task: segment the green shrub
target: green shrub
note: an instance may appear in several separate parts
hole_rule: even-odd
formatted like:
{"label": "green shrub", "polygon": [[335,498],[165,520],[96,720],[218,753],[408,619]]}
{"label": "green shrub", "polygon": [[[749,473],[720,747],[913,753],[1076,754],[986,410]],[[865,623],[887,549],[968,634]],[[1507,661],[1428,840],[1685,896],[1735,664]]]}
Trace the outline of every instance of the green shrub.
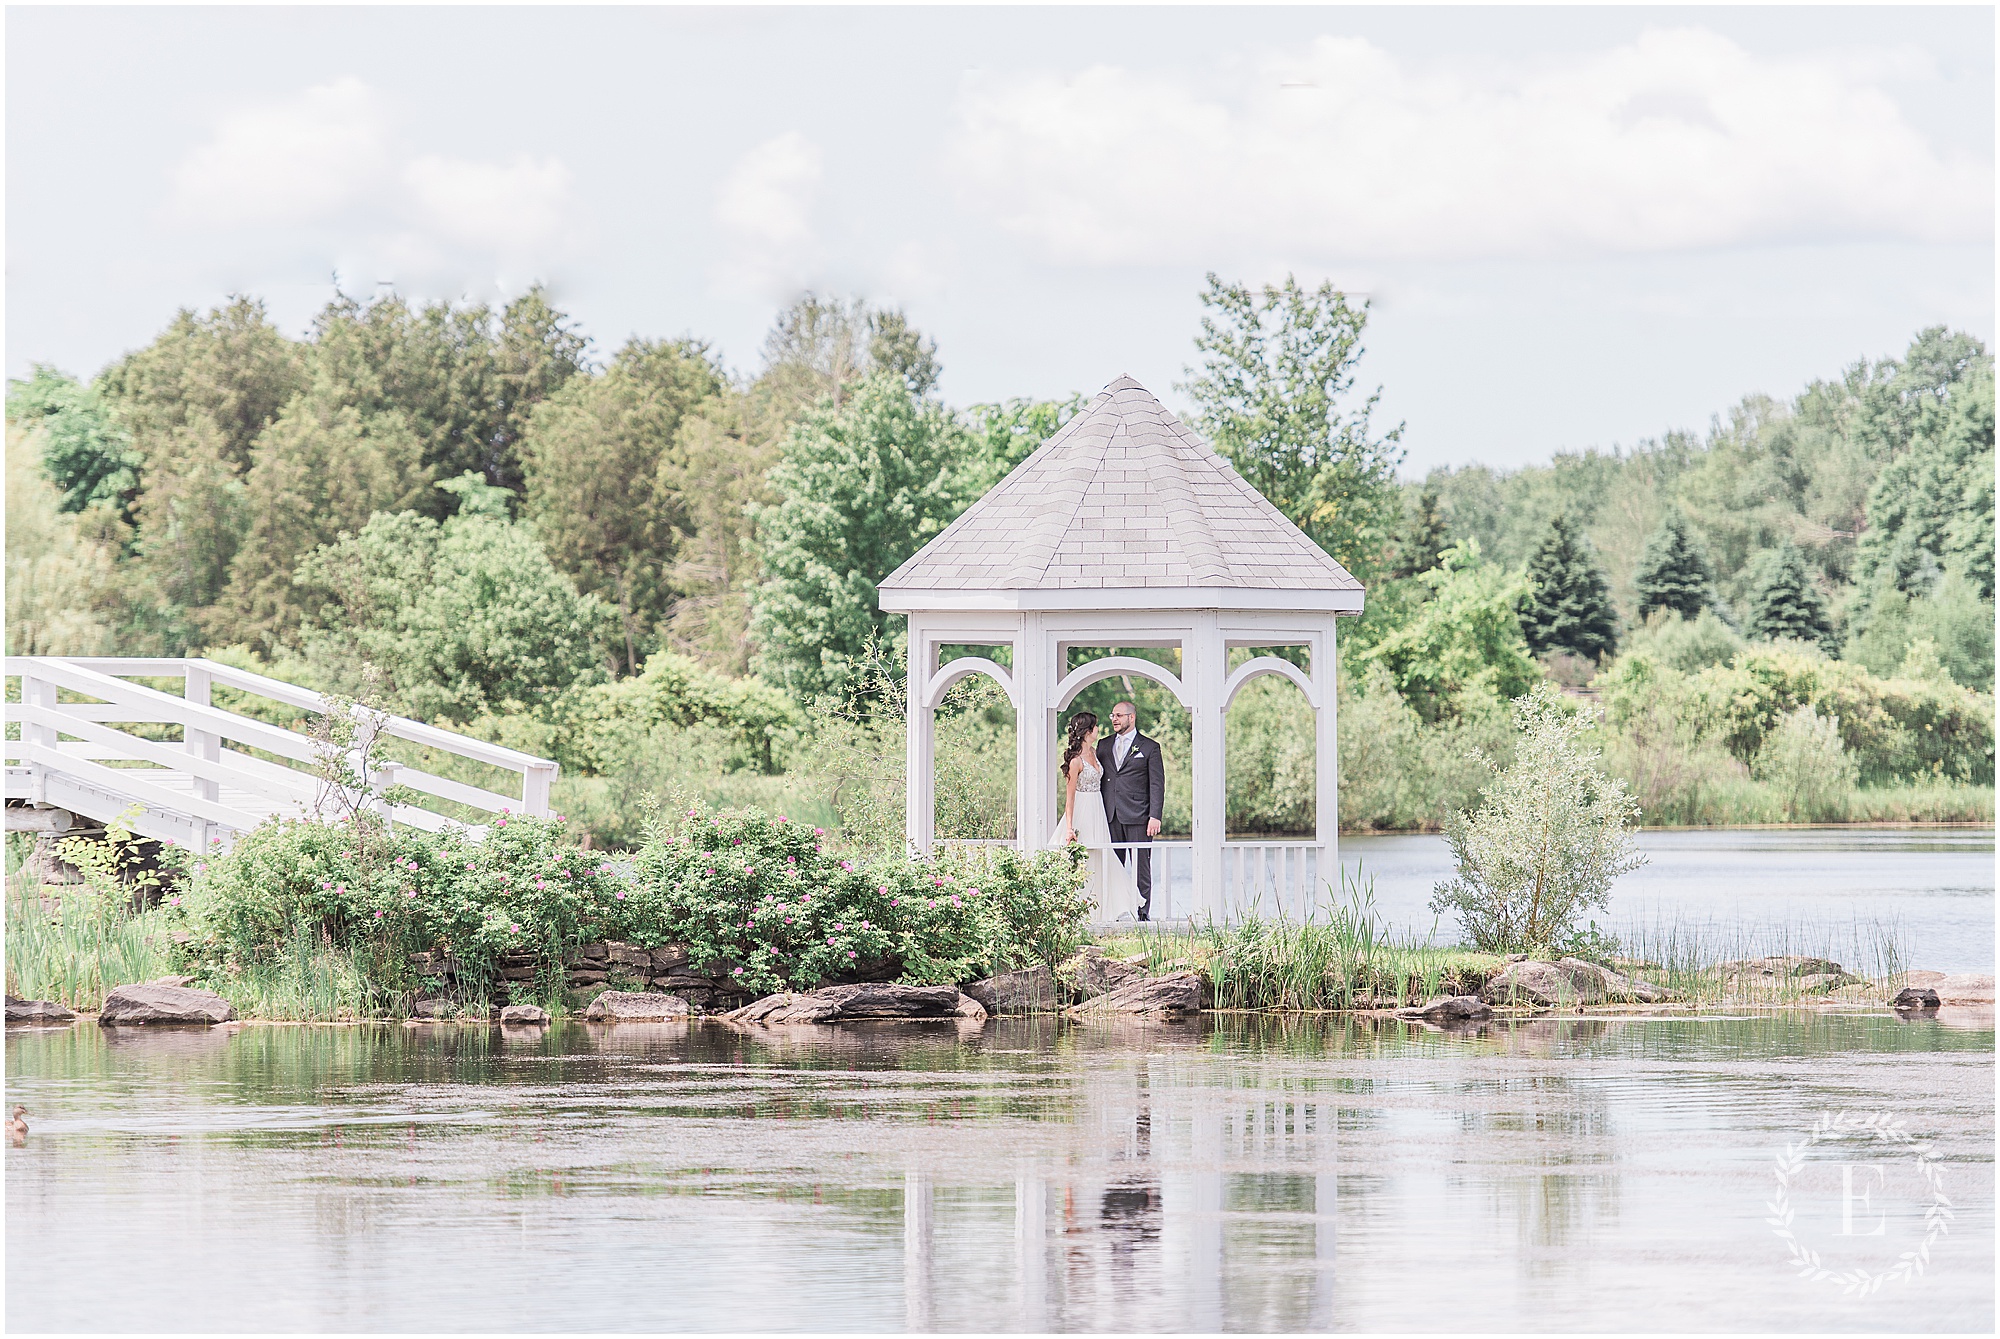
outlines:
{"label": "green shrub", "polygon": [[1857,769],[1853,758],[1843,744],[1837,720],[1821,716],[1808,704],[1793,711],[1768,735],[1760,749],[1754,770],[1757,777],[1774,787],[1783,798],[1786,818],[1795,822],[1837,821],[1846,817],[1848,796],[1857,786]]}
{"label": "green shrub", "polygon": [[1597,753],[1583,742],[1590,725],[1570,710],[1556,690],[1545,683],[1516,701],[1514,709],[1519,736],[1514,764],[1496,776],[1479,811],[1458,813],[1446,830],[1458,877],[1437,884],[1430,907],[1439,914],[1455,913],[1474,946],[1493,952],[1549,948],[1566,940],[1586,910],[1607,908],[1610,884],[1645,860],[1634,851],[1631,830],[1638,808],[1621,783],[1604,775]]}

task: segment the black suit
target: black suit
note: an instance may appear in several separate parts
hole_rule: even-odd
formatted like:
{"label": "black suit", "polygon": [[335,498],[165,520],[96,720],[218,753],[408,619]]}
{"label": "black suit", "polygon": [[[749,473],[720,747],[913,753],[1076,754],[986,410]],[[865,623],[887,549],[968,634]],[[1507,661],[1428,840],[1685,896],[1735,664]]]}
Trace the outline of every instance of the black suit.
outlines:
{"label": "black suit", "polygon": [[[1106,737],[1097,744],[1097,760],[1103,771],[1101,794],[1113,843],[1149,843],[1148,820],[1163,820],[1164,792],[1164,762],[1157,741],[1136,732],[1121,768],[1115,764],[1117,736]],[[1136,884],[1140,901],[1140,920],[1149,918],[1152,869],[1149,849],[1137,851]],[[1127,853],[1122,850],[1117,853],[1123,864]]]}

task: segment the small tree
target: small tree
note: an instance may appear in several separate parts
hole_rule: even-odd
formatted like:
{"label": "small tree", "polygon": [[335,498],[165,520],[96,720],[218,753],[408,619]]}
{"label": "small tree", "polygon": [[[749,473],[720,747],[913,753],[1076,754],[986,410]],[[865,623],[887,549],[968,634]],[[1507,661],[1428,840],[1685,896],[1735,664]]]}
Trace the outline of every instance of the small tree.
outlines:
{"label": "small tree", "polygon": [[1559,513],[1553,520],[1549,532],[1528,566],[1535,592],[1521,616],[1522,630],[1532,651],[1539,655],[1564,650],[1594,660],[1615,650],[1618,624],[1604,573],[1587,548],[1587,543],[1567,516]]}
{"label": "small tree", "polygon": [[1502,952],[1554,947],[1570,934],[1585,909],[1607,907],[1610,884],[1645,861],[1633,848],[1632,828],[1639,810],[1623,783],[1605,775],[1597,751],[1583,742],[1590,723],[1566,707],[1557,691],[1545,683],[1515,702],[1514,717],[1519,734],[1515,761],[1487,789],[1480,810],[1455,814],[1446,831],[1458,872],[1457,878],[1437,885],[1430,907],[1439,914],[1456,913],[1466,934],[1478,948]]}
{"label": "small tree", "polygon": [[1812,580],[1801,551],[1789,542],[1764,556],[1763,567],[1751,598],[1750,630],[1758,636],[1774,640],[1788,638],[1829,647],[1833,636],[1824,601]]}
{"label": "small tree", "polygon": [[1637,617],[1643,620],[1655,609],[1671,609],[1690,619],[1714,603],[1712,571],[1684,516],[1676,509],[1666,515],[1644,546],[1634,576],[1634,592],[1637,598]]}
{"label": "small tree", "polygon": [[1846,817],[1848,798],[1859,782],[1856,758],[1843,745],[1838,718],[1820,714],[1808,703],[1790,712],[1766,738],[1755,759],[1754,774],[1779,792],[1788,822],[1835,821]]}

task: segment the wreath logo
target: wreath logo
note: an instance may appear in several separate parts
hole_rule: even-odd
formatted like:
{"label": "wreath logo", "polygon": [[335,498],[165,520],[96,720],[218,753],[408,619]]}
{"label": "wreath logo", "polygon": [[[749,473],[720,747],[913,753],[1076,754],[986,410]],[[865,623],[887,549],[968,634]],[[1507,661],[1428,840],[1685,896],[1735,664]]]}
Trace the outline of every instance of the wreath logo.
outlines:
{"label": "wreath logo", "polygon": [[[1926,1271],[1934,1241],[1948,1232],[1954,1209],[1943,1188],[1936,1150],[1904,1129],[1902,1121],[1882,1113],[1862,1114],[1845,1111],[1822,1114],[1801,1143],[1787,1145],[1775,1161],[1776,1192],[1766,1206],[1772,1216],[1766,1220],[1787,1248],[1797,1275],[1814,1283],[1825,1282],[1839,1288],[1843,1296],[1857,1299],[1869,1296],[1890,1283],[1905,1283]],[[1792,1179],[1805,1165],[1807,1154],[1815,1145],[1856,1136],[1906,1152],[1933,1196],[1924,1213],[1925,1232],[1918,1246],[1900,1253],[1893,1265],[1874,1273],[1864,1269],[1833,1270],[1824,1266],[1819,1252],[1797,1238],[1793,1231],[1794,1211],[1789,1198]]]}

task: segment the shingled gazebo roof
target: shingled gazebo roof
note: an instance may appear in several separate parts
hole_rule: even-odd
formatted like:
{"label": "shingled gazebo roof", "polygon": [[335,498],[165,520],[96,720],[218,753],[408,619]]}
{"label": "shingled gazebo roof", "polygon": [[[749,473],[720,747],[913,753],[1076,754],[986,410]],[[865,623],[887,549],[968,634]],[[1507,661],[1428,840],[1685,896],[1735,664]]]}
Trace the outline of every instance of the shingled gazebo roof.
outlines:
{"label": "shingled gazebo roof", "polygon": [[1363,587],[1134,379],[1123,375],[953,523],[879,585],[883,609],[1002,607],[1029,608],[1250,606],[1359,612]]}

